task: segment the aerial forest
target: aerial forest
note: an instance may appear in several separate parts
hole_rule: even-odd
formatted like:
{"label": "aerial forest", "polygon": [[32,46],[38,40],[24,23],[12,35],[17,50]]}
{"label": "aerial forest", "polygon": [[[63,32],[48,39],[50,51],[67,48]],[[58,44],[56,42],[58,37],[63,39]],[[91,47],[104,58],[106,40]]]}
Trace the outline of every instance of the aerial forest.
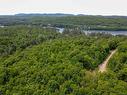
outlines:
{"label": "aerial forest", "polygon": [[[118,17],[99,17],[87,16],[49,17],[45,16],[41,17],[31,16],[29,18],[26,16],[16,16],[16,18],[12,17],[2,17],[1,15],[0,19],[2,27],[0,27],[0,95],[127,95],[127,37],[123,35],[112,35],[104,33],[91,33],[86,35],[82,30],[86,27],[91,30],[92,29],[99,30],[127,30],[127,19]],[[117,50],[114,54],[109,60],[105,72],[99,72],[99,67],[106,59],[110,55],[112,50]],[[64,31],[61,33],[54,27],[65,27]],[[7,18],[12,18],[10,22]]]}

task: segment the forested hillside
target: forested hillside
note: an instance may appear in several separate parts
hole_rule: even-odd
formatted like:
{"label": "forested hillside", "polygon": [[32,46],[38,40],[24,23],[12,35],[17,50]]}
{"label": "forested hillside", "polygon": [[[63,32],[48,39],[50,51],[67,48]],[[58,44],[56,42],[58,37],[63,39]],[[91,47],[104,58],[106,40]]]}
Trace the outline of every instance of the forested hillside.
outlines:
{"label": "forested hillside", "polygon": [[87,30],[118,30],[116,31],[123,30],[127,30],[127,17],[117,16],[99,16],[83,15],[77,15],[61,14],[41,14],[43,15],[39,14],[25,14],[27,15],[23,14],[18,14],[20,15],[1,16],[0,17],[0,25],[8,26],[13,25],[28,25],[45,26],[50,26],[55,27],[70,28],[79,27],[84,29]]}
{"label": "forested hillside", "polygon": [[118,79],[122,81],[127,82],[127,41],[125,41],[121,43],[118,48],[118,51],[115,55],[110,61],[109,66],[110,69],[114,71],[117,76]]}
{"label": "forested hillside", "polygon": [[[126,67],[127,59],[127,48],[126,46],[127,42],[127,38],[123,36],[114,36],[102,34],[90,35],[85,35],[82,31],[77,31],[76,35],[74,31],[69,32],[65,31],[61,34],[54,29],[42,28],[38,27],[18,26],[12,26],[8,27],[0,28],[0,44],[1,48],[0,51],[1,55],[0,56],[0,94],[7,95],[127,95],[127,65]],[[102,73],[98,72],[98,67],[107,57],[110,53],[110,51],[115,49],[119,49],[118,50],[111,59],[109,63],[107,68],[107,72]]]}
{"label": "forested hillside", "polygon": [[26,48],[27,47],[31,46],[36,45],[43,42],[47,40],[54,39],[56,38],[59,33],[54,29],[52,28],[53,29],[49,28],[51,29],[46,28],[36,27],[32,26],[34,27],[23,26],[24,25],[20,26],[12,26],[1,28],[0,29],[0,55],[6,55],[11,54],[17,50],[21,50]]}

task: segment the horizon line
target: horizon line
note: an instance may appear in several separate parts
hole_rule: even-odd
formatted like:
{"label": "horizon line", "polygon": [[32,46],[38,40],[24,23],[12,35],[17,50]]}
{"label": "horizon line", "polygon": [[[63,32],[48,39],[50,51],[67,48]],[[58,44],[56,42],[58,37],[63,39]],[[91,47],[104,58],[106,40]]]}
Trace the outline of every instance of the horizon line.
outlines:
{"label": "horizon line", "polygon": [[91,14],[77,13],[65,13],[57,12],[59,13],[55,12],[54,13],[50,12],[52,13],[49,12],[45,13],[47,12],[43,13],[40,12],[40,13],[39,12],[35,13],[34,12],[28,13],[23,12],[25,13],[21,12],[21,13],[7,14],[0,14],[0,16],[14,16],[20,14],[22,14],[27,15],[32,14],[30,15],[35,14],[41,14],[39,15],[43,14],[41,15],[46,14],[65,14],[77,16],[78,15],[91,16],[127,16],[127,15],[120,15],[114,14],[115,15],[106,14],[108,15],[100,14]]}

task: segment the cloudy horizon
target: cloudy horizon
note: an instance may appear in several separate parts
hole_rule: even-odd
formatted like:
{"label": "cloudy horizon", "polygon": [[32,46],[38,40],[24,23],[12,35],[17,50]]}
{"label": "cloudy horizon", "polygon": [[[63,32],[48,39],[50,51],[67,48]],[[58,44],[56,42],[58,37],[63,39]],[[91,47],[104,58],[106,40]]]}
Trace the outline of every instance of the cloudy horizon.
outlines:
{"label": "cloudy horizon", "polygon": [[12,15],[20,13],[59,13],[76,14],[94,15],[116,15],[127,16],[127,5],[126,7],[127,1],[125,0],[51,0],[19,0],[0,0],[0,15]]}

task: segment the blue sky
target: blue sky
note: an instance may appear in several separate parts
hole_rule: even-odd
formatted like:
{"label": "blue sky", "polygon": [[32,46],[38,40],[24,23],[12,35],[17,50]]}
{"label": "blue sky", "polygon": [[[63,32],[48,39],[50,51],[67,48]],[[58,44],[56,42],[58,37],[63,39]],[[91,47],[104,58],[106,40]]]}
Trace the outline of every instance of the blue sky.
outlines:
{"label": "blue sky", "polygon": [[7,14],[7,15],[11,14],[24,13],[67,13],[80,14],[97,15],[126,15],[127,17],[127,0],[0,0],[0,15]]}

